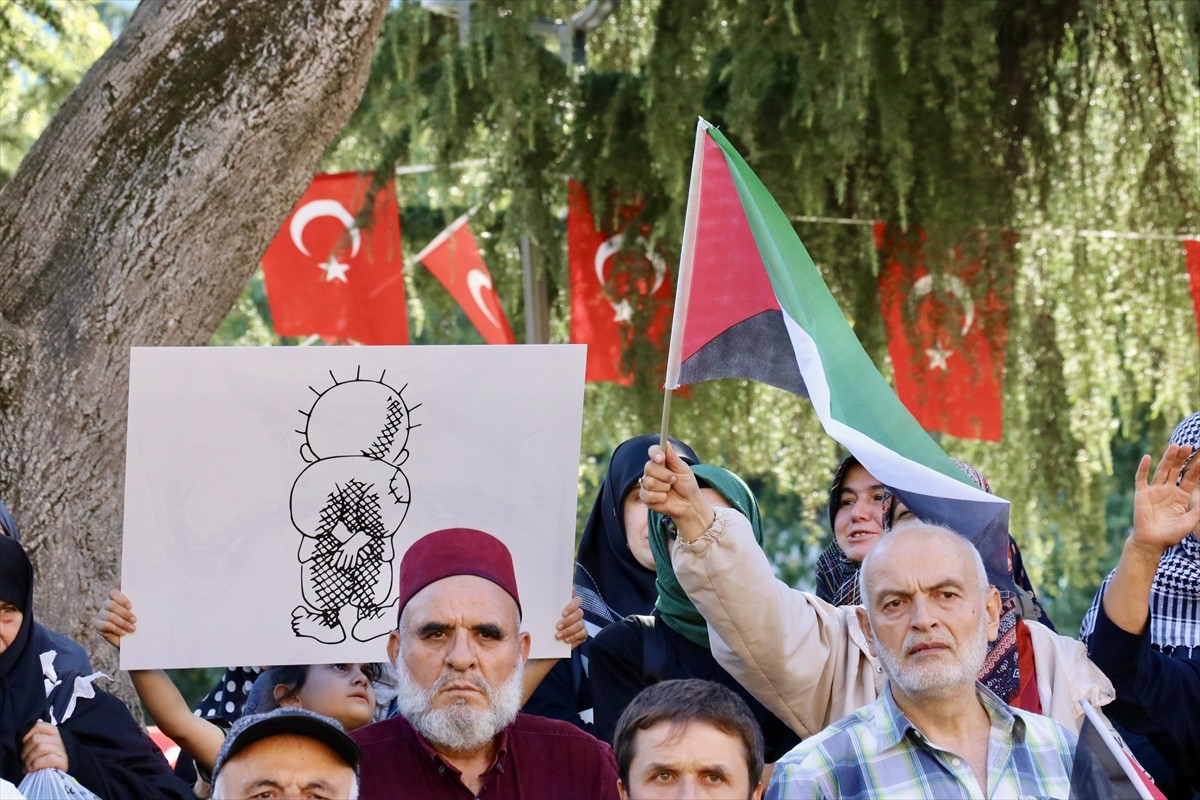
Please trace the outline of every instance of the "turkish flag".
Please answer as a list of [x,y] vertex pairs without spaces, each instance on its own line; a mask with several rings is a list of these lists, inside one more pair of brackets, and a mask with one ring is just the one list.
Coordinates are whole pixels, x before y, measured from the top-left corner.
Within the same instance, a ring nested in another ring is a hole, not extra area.
[[[622,367],[622,355],[636,336],[644,336],[665,354],[664,335],[669,326],[671,314],[672,287],[666,262],[661,253],[644,247],[648,229],[638,232],[642,252],[621,251],[625,238],[623,226],[612,230],[599,228],[594,220],[587,191],[580,183],[571,179],[568,184],[568,214],[567,227],[569,270],[571,289],[571,321],[570,342],[588,344],[585,381],[612,381],[625,385],[633,383],[633,376]],[[618,215],[628,221],[640,211],[640,204],[626,204]],[[634,331],[633,322],[650,315],[644,331]]]
[[1003,371],[1007,330],[1007,310],[996,285],[980,285],[988,277],[980,260],[970,261],[957,249],[937,282],[926,267],[922,246],[925,236],[918,230],[916,242],[903,240],[883,223],[875,224],[875,244],[883,259],[879,280],[880,306],[888,337],[888,347],[895,374],[895,389],[902,402],[926,430],[935,430],[958,437],[992,441],[1001,440]]
[[490,274],[484,263],[468,224],[468,215],[464,214],[436,237],[413,260],[424,264],[459,304],[487,344],[514,344],[515,340],[502,306],[494,289]]
[[1191,292],[1197,324],[1197,332],[1200,337],[1200,240],[1184,240],[1187,269],[1191,287]]
[[277,333],[284,336],[319,335],[327,339],[348,339],[364,344],[408,344],[408,335],[398,208],[393,184],[390,180],[376,195],[369,225],[360,229],[354,221],[363,208],[373,175],[358,172],[317,175],[262,256],[262,265],[273,325]]

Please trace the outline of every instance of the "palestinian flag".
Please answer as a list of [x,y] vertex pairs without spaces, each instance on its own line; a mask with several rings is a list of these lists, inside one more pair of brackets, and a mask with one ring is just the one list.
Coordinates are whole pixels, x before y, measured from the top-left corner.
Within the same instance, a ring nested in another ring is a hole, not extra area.
[[1012,586],[1007,567],[1009,502],[978,489],[913,418],[867,356],[785,214],[726,138],[702,119],[698,125],[685,224],[665,389],[716,378],[739,377],[766,383],[809,398],[827,433],[849,450],[878,479],[893,490],[919,518],[948,526],[972,540],[983,556],[991,581],[1001,588]]

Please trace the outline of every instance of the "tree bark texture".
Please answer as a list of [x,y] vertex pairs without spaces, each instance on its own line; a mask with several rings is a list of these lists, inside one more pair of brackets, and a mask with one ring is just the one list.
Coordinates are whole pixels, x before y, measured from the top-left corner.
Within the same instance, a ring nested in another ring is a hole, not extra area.
[[[143,0],[127,28],[71,95],[0,195],[0,496],[11,507],[36,568],[35,613],[44,623],[76,637],[110,670],[114,659],[87,625],[100,600],[117,584],[121,544],[129,348],[141,345],[199,345],[205,343],[240,293],[272,237],[317,170],[322,154],[360,100],[388,0]],[[236,620],[192,621],[180,624],[236,624]]]

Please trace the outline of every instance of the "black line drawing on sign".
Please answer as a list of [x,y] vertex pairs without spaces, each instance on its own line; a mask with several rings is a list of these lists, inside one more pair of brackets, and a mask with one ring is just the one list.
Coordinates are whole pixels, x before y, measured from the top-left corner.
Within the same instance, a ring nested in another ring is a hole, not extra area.
[[332,645],[346,640],[348,625],[352,638],[364,642],[388,634],[395,626],[394,537],[406,517],[411,500],[410,483],[401,468],[408,457],[407,443],[412,427],[411,412],[421,405],[409,406],[403,397],[408,384],[397,390],[385,382],[386,371],[377,379],[361,378],[361,367],[353,379],[340,381],[329,371],[333,384],[322,391],[309,387],[317,396],[309,410],[299,412],[307,418],[300,453],[307,465],[294,482],[290,499],[292,523],[303,536],[298,552],[303,603],[292,610],[291,626],[294,634]]

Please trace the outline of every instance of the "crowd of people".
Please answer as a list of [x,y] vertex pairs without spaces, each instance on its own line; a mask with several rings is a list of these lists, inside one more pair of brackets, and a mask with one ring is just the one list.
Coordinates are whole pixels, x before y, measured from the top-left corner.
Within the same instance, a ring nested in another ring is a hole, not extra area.
[[[1179,424],[1157,466],[1145,455],[1136,473],[1132,527],[1116,566],[1100,587],[1078,639],[1058,632],[1036,598],[1015,539],[1008,539],[1008,580],[990,579],[978,549],[960,533],[918,518],[853,456],[836,467],[828,504],[832,541],[818,559],[815,594],[794,589],[775,578],[765,546],[758,500],[740,476],[704,461],[682,441],[637,436],[616,448],[578,547],[574,587],[554,634],[573,647],[570,659],[532,660],[512,558],[505,544],[488,532],[460,527],[428,533],[407,549],[399,566],[397,615],[384,662],[234,667],[194,712],[164,671],[133,671],[132,682],[152,718],[184,753],[174,771],[122,703],[107,692],[81,646],[35,621],[33,571],[14,519],[0,509],[0,797],[133,798],[693,798],[1084,797],[1113,789],[1106,755],[1080,743],[1085,720],[1100,720],[1143,797],[1200,798],[1200,457],[1199,411]],[[96,629],[116,648],[137,625],[132,599],[114,589],[95,618]],[[990,492],[983,474],[961,463],[966,478]]]

